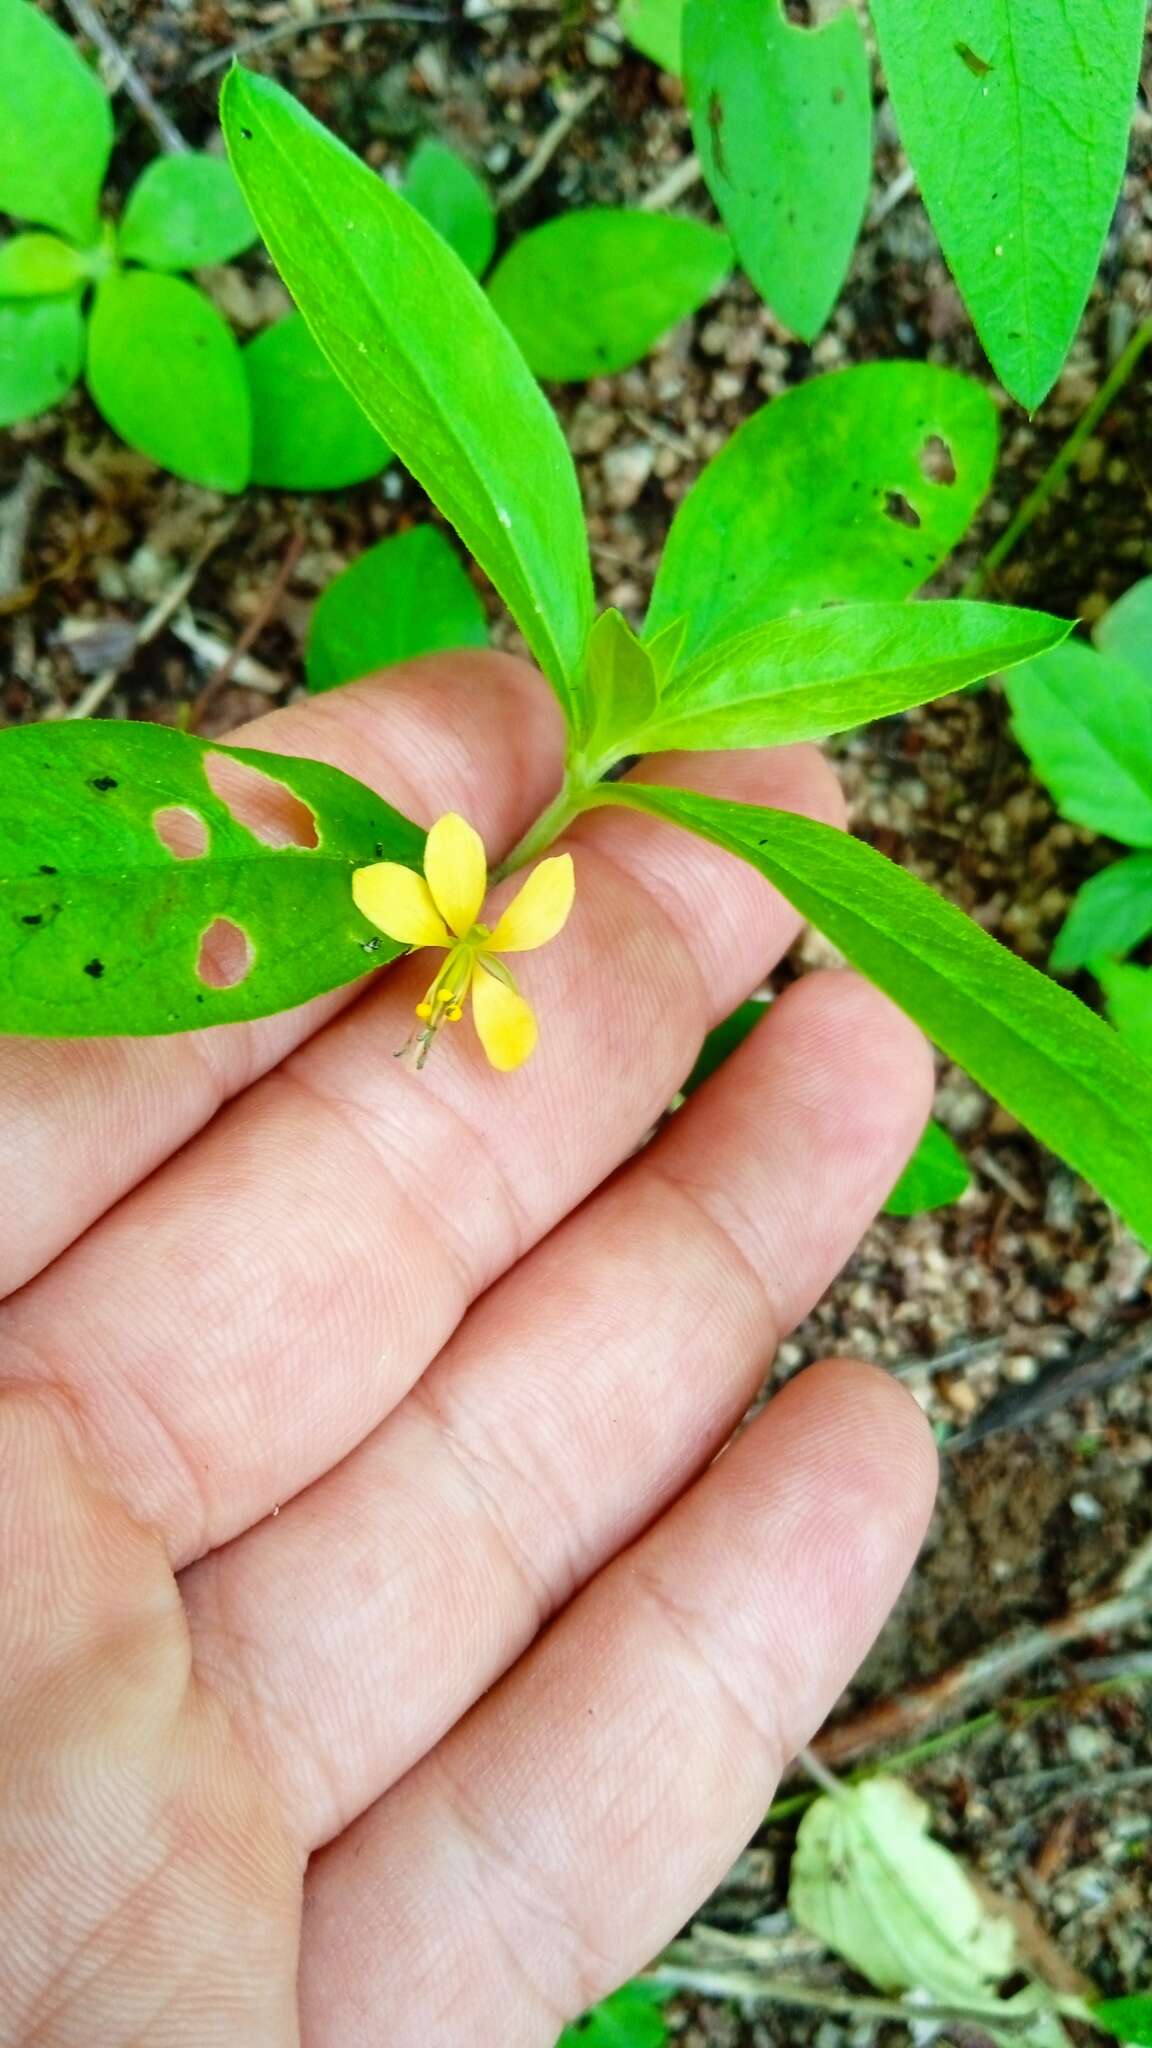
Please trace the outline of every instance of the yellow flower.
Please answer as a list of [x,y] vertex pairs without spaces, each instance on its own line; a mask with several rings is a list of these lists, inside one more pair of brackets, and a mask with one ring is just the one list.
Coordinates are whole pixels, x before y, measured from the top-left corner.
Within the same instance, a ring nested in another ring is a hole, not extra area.
[[477,921],[487,888],[486,856],[479,835],[462,817],[449,813],[438,819],[427,836],[423,877],[399,864],[383,862],[355,871],[352,884],[355,903],[363,915],[395,942],[413,948],[444,948],[448,956],[415,1012],[422,1023],[409,1042],[416,1047],[416,1065],[421,1067],[443,1022],[459,1020],[470,991],[477,1032],[490,1063],[500,1071],[512,1071],[529,1058],[537,1042],[536,1018],[498,954],[535,949],[557,935],[567,919],[574,895],[573,863],[568,854],[545,859],[532,873],[492,929]]

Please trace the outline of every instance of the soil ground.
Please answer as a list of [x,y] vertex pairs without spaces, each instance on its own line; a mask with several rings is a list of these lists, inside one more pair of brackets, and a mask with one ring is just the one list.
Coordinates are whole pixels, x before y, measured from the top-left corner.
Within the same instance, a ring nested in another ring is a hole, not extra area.
[[[1081,1391],[1095,1352],[1152,1355],[1150,1261],[1093,1195],[955,1070],[942,1070],[937,1111],[972,1161],[975,1185],[956,1207],[916,1219],[883,1219],[778,1363],[783,1374],[828,1351],[854,1351],[899,1371],[932,1418],[945,1453],[940,1511],[912,1586],[840,1711],[848,1717],[1109,1589],[1152,1530],[1152,1404],[1147,1377],[1132,1369],[1102,1389]],[[257,688],[236,678],[214,695],[203,729],[219,732],[301,688],[301,643],[315,594],[370,541],[427,514],[419,490],[398,468],[359,490],[318,496],[253,491],[235,506],[164,476],[113,442],[81,393],[55,414],[5,438],[0,488],[11,487],[30,453],[49,469],[0,611],[7,646],[0,710],[8,722],[60,714],[229,510],[236,522],[203,566],[189,604],[207,654],[165,631],[139,653],[106,701],[115,714],[174,720],[256,615],[290,550],[299,549],[283,597],[250,648]],[[426,132],[455,143],[501,188],[517,175],[552,122],[596,86],[547,168],[502,218],[511,233],[573,205],[634,203],[672,173],[692,148],[679,86],[620,42],[608,11],[576,4],[495,11],[467,0],[438,23],[341,22],[339,11],[303,0],[246,6],[215,0],[107,3],[103,17],[191,142],[209,139],[218,73],[198,73],[238,41],[274,32],[259,60],[377,165],[399,164]],[[903,165],[888,104],[880,93],[874,212],[832,324],[812,350],[783,332],[739,277],[633,372],[554,394],[580,467],[603,599],[639,616],[672,509],[707,458],[750,411],[797,380],[850,362],[900,355],[989,374],[915,192],[891,203]],[[1033,1665],[1009,1696],[1061,1693],[1059,1705],[1032,1718],[1015,1712],[987,1736],[913,1771],[941,1833],[1026,1913],[1049,1975],[1060,1963],[1112,1994],[1152,1979],[1152,1826],[1148,1785],[1131,1774],[1152,1763],[1149,1611],[1118,1634],[1090,1637]],[[996,688],[865,730],[836,749],[859,831],[919,872],[1029,959],[1041,965],[1072,893],[1113,850],[1059,820],[1014,745]],[[1112,410],[1064,490],[999,577],[992,595],[1092,620],[1131,582],[1152,570],[1152,399],[1139,376]],[[1149,306],[1152,245],[1152,119],[1141,99],[1126,182],[1091,305],[1060,384],[1033,423],[1004,400],[1002,469],[975,529],[939,581],[952,593],[1036,481]],[[683,2044],[868,2041],[879,2036],[857,2023],[681,1998],[668,2010]],[[710,1915],[728,1929],[780,1932],[791,1832],[772,1826],[741,1861]],[[259,256],[207,279],[238,328],[260,327],[285,301]],[[114,172],[122,189],[153,145],[128,110]],[[948,1448],[1010,1395],[1017,1409],[995,1433]],[[1029,1412],[1061,1360],[1066,1375],[1053,1413]],[[1100,1664],[1132,1686],[1091,1691]],[[786,973],[825,956],[810,937]],[[698,183],[678,203],[712,217]],[[493,602],[496,637],[515,643]]]

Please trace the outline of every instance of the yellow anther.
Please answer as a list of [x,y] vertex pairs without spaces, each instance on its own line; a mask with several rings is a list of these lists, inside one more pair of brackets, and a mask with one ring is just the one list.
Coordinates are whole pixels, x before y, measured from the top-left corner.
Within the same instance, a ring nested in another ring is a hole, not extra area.
[[462,1007],[459,1003],[454,1003],[445,1011],[449,1021],[459,1021],[462,1017],[463,1012]]
[[441,1003],[447,1005],[451,1005],[453,998],[451,989],[448,987],[440,987],[436,993],[436,1000]]
[[431,1015],[431,1004],[425,1001],[416,1004],[415,1013],[419,1019],[428,1019]]

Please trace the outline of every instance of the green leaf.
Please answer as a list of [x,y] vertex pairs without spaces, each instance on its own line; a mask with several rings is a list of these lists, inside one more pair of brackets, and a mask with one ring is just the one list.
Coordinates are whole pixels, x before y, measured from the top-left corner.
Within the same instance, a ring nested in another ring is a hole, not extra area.
[[754,1028],[766,1015],[768,1006],[763,999],[751,998],[740,1005],[719,1025],[707,1034],[696,1062],[680,1092],[686,1097],[692,1094],[711,1077],[744,1042]]
[[227,262],[257,241],[257,230],[229,163],[221,157],[191,153],[158,157],[148,165],[130,192],[117,237],[122,257],[162,271],[183,271]]
[[670,74],[679,75],[682,58],[682,21],[685,0],[622,0],[619,12],[620,27],[635,47]]
[[32,232],[18,235],[0,244],[0,297],[39,297],[74,294],[86,281],[90,271],[85,256],[70,244],[50,234]]
[[816,379],[771,402],[742,425],[703,471],[676,514],[657,576],[645,637],[688,615],[687,655],[797,608],[811,609],[833,601],[904,599],[926,581],[965,532],[989,484],[996,458],[998,416],[986,390],[973,381],[941,368],[909,363],[873,363]]
[[632,1983],[625,1986],[570,2026],[561,2035],[557,2048],[663,2048],[669,2037],[660,2007],[672,1994],[669,1988],[641,1983]]
[[1016,737],[1067,818],[1135,846],[1152,847],[1152,673],[1144,678],[1121,661],[1098,654],[1083,642],[1072,640],[1038,658],[1006,681]]
[[496,215],[486,185],[459,155],[431,137],[421,141],[409,162],[402,190],[403,196],[446,241],[475,276],[482,276],[490,263],[496,244]]
[[1152,1062],[1152,971],[1129,963],[1099,962],[1097,972],[1107,999],[1109,1015],[1115,1028],[1130,1049],[1146,1062]]
[[0,78],[3,82],[3,104],[0,119],[0,210],[57,230],[82,244],[95,239],[97,207],[112,142],[112,121],[108,100],[98,81],[80,57],[73,42],[35,6],[23,0],[0,0]]
[[906,1216],[926,1212],[955,1202],[971,1185],[971,1176],[964,1157],[947,1131],[935,1121],[929,1121],[915,1152],[897,1181],[884,1205],[885,1213],[895,1216]]
[[504,327],[464,265],[418,214],[271,81],[236,68],[226,79],[222,102],[225,133],[238,177],[275,260],[326,356],[381,433],[433,499],[504,598],[541,666],[552,681],[578,738],[586,732],[585,645],[593,614],[591,570],[576,474],[561,428]]
[[683,63],[693,134],[705,179],[751,281],[781,321],[808,342],[814,340],[826,322],[847,272],[867,204],[872,162],[872,109],[870,71],[861,25],[850,6],[818,28],[795,27],[784,15],[779,0],[687,0],[683,22]]
[[1152,1995],[1137,1994],[1095,2002],[1089,2007],[1093,2023],[1124,2043],[1134,2044],[1134,2048],[1152,2048]]
[[639,362],[665,332],[699,308],[732,269],[731,245],[719,231],[694,220],[661,214],[613,209],[585,209],[561,215],[515,241],[497,267],[489,283],[490,300],[536,375],[549,380],[575,381],[618,372]]
[[291,314],[256,337],[242,351],[252,411],[252,481],[263,486],[302,490],[336,489],[359,483],[377,475],[391,460],[391,450],[365,415],[346,385],[336,376],[300,314]]
[[1071,972],[1101,959],[1122,956],[1152,936],[1152,853],[1140,853],[1118,860],[1087,881],[1079,891],[1052,948],[1051,965],[1056,972]]
[[612,798],[679,823],[753,863],[859,969],[911,1015],[940,1047],[1045,1143],[1094,1183],[1140,1237],[1152,1242],[1152,1179],[1148,1166],[1148,1134],[1152,1127],[1152,1071],[1125,1049],[1113,1032],[1072,995],[1013,955],[955,907],[874,850],[813,820],[783,812],[728,803],[685,792],[622,783],[612,786]]
[[84,324],[77,298],[24,299],[0,302],[0,429],[31,418],[54,406],[72,387],[80,373],[84,352]]
[[871,8],[900,132],[947,259],[998,376],[1016,398],[1031,410],[1045,396],[1059,373],[1092,284],[1123,176],[1145,19],[1145,0],[988,0],[875,0]]
[[306,656],[309,689],[323,691],[424,653],[488,645],[487,621],[481,600],[450,544],[436,528],[426,524],[372,546],[325,589],[312,614]]
[[1006,607],[943,600],[917,603],[848,605],[779,619],[714,648],[680,671],[647,728],[635,730],[627,752],[674,748],[759,747],[827,736],[903,710],[961,687],[1058,643],[1071,627],[1046,614]]
[[1093,633],[1094,644],[1102,654],[1125,662],[1152,685],[1152,577],[1147,577],[1131,586],[1098,622]]
[[[216,745],[159,725],[102,721],[25,726],[0,733],[0,1026],[6,1032],[59,1037],[169,1033],[277,1012],[351,981],[399,952],[359,915],[351,898],[354,868],[383,857],[418,865],[424,835],[355,779],[321,763]],[[216,988],[200,974],[203,936],[222,918],[246,936],[251,960],[236,986]],[[269,798],[289,801],[288,791],[305,807],[287,845],[261,806]],[[260,772],[253,794],[222,779],[239,764]],[[197,851],[180,856],[170,848],[175,820]]]
[[628,733],[642,730],[655,712],[658,690],[657,670],[652,657],[618,610],[611,608],[598,617],[589,636],[588,651],[589,685],[597,712],[590,747],[591,754],[627,751],[618,744]]
[[198,289],[181,279],[135,270],[106,277],[98,289],[90,322],[86,374],[92,397],[108,422],[127,443],[179,476],[218,491],[237,492],[245,487],[250,474],[251,412],[242,358],[233,336],[214,306]]

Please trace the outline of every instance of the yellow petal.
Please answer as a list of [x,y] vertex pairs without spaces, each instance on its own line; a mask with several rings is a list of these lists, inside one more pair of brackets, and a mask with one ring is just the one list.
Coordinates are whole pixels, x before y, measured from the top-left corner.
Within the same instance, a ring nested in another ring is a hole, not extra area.
[[493,952],[519,951],[534,949],[555,937],[566,922],[574,898],[574,872],[571,855],[561,855],[544,860],[534,871],[500,917],[487,944]]
[[450,947],[452,940],[437,909],[424,878],[398,863],[382,862],[355,871],[352,880],[352,892],[356,906],[366,918],[397,943],[413,947],[437,946]]
[[478,960],[472,980],[473,1013],[477,1031],[490,1064],[500,1071],[512,1071],[524,1063],[532,1054],[537,1042],[537,1025],[532,1009],[518,992],[491,973]]
[[475,830],[459,815],[448,813],[437,820],[428,834],[424,858],[424,871],[436,907],[456,935],[464,938],[475,923],[481,909],[487,886],[487,864],[483,844]]

